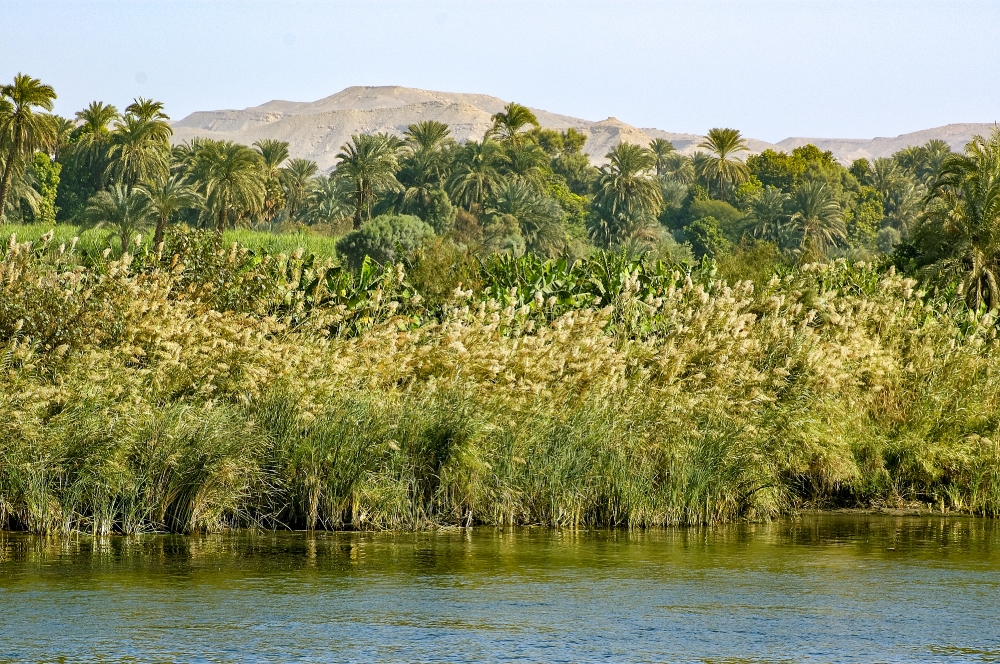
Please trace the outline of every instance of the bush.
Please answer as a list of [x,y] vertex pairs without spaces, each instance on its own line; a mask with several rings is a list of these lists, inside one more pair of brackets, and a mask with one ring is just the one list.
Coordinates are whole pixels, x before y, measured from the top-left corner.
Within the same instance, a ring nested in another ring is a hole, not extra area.
[[700,258],[706,256],[714,258],[725,252],[730,248],[731,244],[719,228],[719,223],[714,216],[707,216],[696,220],[687,226],[685,230],[685,238],[689,242],[696,257]]
[[345,256],[349,264],[356,267],[362,263],[366,255],[381,263],[392,263],[401,259],[403,254],[415,250],[435,235],[432,227],[415,216],[405,215],[383,215],[371,220],[358,229],[343,237],[337,244],[337,250]]

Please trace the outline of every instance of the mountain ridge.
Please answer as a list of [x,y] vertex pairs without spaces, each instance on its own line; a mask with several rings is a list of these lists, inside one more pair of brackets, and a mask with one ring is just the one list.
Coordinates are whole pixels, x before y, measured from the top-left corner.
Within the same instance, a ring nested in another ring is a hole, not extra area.
[[[491,124],[490,118],[507,104],[505,100],[485,94],[440,92],[397,86],[351,86],[334,94],[312,102],[272,100],[254,107],[194,112],[173,124],[175,144],[196,137],[232,140],[247,144],[267,138],[289,141],[290,156],[312,159],[324,171],[332,170],[336,162],[336,155],[351,134],[385,132],[401,135],[408,125],[423,120],[436,120],[450,125],[455,138],[461,141],[481,138]],[[955,123],[891,137],[878,137],[870,139],[791,137],[775,143],[747,137],[751,154],[771,149],[788,151],[810,142],[823,150],[829,150],[844,164],[862,156],[869,159],[887,156],[910,145],[921,145],[932,139],[943,139],[955,150],[960,150],[975,134],[988,134],[994,123]],[[622,140],[645,145],[655,137],[672,141],[680,153],[689,154],[695,152],[702,135],[672,132],[654,128],[639,128],[612,117],[599,121],[591,121],[530,107],[543,127],[564,130],[572,127],[588,136],[584,149],[596,165],[606,163],[605,154]]]

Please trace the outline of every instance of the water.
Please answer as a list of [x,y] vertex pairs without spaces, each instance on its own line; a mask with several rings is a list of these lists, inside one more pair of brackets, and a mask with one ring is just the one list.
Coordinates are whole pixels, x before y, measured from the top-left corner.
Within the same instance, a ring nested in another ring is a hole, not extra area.
[[938,517],[809,516],[770,524],[643,532],[459,531],[412,534],[242,534],[225,536],[44,539],[0,532],[0,661],[565,661],[693,661],[918,662],[1000,661],[1000,522]]

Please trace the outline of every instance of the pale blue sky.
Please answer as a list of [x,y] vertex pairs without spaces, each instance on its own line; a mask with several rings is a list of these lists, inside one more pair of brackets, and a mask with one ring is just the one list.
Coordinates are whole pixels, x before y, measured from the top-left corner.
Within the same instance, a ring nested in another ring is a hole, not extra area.
[[194,110],[249,107],[276,98],[311,101],[353,85],[399,85],[449,91],[485,93],[555,112],[597,121],[611,115],[634,125],[700,134],[712,126],[734,126],[753,137],[773,141],[789,136],[858,137],[888,136],[955,122],[991,122],[1000,119],[1000,90],[996,73],[1000,55],[1000,2],[849,2],[817,1],[751,2],[421,1],[281,2],[27,1],[0,0],[0,80],[8,81],[20,70],[56,86],[58,112],[68,116],[96,98],[122,106],[138,94],[163,100],[175,120]]

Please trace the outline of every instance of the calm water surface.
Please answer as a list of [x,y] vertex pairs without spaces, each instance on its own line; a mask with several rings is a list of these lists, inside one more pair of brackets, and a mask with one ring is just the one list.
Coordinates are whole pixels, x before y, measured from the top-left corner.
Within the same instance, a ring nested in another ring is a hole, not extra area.
[[996,521],[955,518],[811,516],[769,524],[635,533],[474,530],[417,534],[243,534],[226,536],[44,539],[0,532],[0,661],[613,661],[1000,662],[1000,525]]

